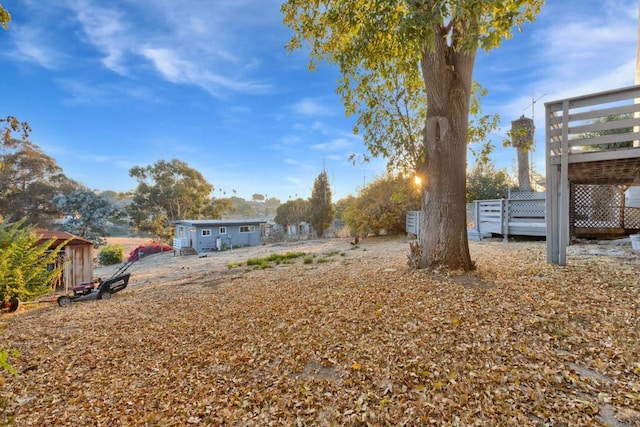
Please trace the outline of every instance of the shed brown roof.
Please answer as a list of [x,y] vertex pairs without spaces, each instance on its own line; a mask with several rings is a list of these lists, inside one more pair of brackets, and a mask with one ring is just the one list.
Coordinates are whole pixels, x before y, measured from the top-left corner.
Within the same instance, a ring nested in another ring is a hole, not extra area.
[[56,239],[55,240],[52,246],[57,247],[63,244],[66,240],[73,239],[67,243],[67,245],[74,246],[90,245],[93,246],[92,242],[83,238],[64,231],[51,231],[41,230],[36,232],[40,237],[37,244],[42,244],[52,239]]

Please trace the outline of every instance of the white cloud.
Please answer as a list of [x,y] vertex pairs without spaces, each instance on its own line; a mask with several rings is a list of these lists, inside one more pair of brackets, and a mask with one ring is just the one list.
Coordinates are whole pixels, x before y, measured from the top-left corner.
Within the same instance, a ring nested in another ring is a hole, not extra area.
[[298,114],[308,116],[320,116],[333,115],[334,111],[330,108],[322,104],[319,100],[307,98],[300,101],[294,104],[291,108],[292,111]]
[[[264,19],[266,14],[279,14],[278,4],[270,2],[267,8],[258,0],[223,1],[205,5],[184,0],[141,0],[134,2],[103,2],[96,0],[66,0],[54,5],[25,3],[27,23],[16,27],[12,34],[15,40],[15,50],[11,55],[49,69],[60,68],[79,70],[78,64],[85,64],[95,57],[108,70],[138,83],[149,78],[143,74],[150,63],[163,79],[175,84],[196,86],[217,97],[230,93],[263,94],[273,92],[273,85],[264,80],[263,42],[269,42],[271,27],[282,31],[280,20]],[[35,29],[55,20],[62,22],[55,34],[73,37],[71,42],[42,33]],[[265,36],[256,44],[254,31],[264,31]]]
[[131,38],[131,30],[123,12],[113,7],[100,7],[88,0],[78,0],[68,3],[72,10],[86,38],[86,42],[96,47],[103,55],[102,63],[107,68],[119,74],[126,74],[127,72],[123,57],[130,48]]
[[188,74],[192,74],[192,65],[187,61],[180,59],[175,52],[169,50],[164,48],[144,48],[140,50],[141,54],[152,62],[157,70],[159,72],[168,80],[175,83],[185,83],[188,79]]
[[325,143],[315,144],[311,146],[312,149],[320,151],[337,151],[347,149],[352,146],[350,142],[343,138],[337,138]]
[[189,84],[201,87],[214,96],[221,96],[227,91],[258,94],[271,92],[272,88],[270,84],[253,81],[238,79],[213,72],[199,61],[182,57],[181,51],[167,48],[144,47],[138,52],[151,62],[159,73],[168,81],[178,84]]
[[[519,51],[511,50],[509,41],[487,58],[480,57],[480,62],[485,68],[480,70],[483,85],[489,89],[488,101],[483,103],[484,112],[496,112],[501,115],[502,127],[495,133],[503,135],[509,130],[511,121],[524,114],[528,116],[534,115],[538,145],[536,156],[544,156],[544,103],[561,99],[633,85],[636,54],[638,15],[637,0],[587,1],[556,0],[547,2],[541,14],[534,23],[525,27],[525,33],[513,36],[521,38]],[[513,157],[509,151],[500,155],[498,150],[494,156],[503,158],[503,167]],[[498,137],[493,139],[500,147],[502,138]]]
[[[631,57],[635,59],[637,38],[637,1],[620,1],[594,2],[595,6],[587,12],[580,8],[573,8],[571,4],[565,4],[566,9],[571,10],[571,14],[555,15],[548,26],[537,31],[540,42],[537,47],[536,56],[546,76],[545,81],[549,83],[560,82],[564,79],[569,79],[561,83],[566,87],[577,83],[600,78],[628,62]],[[635,12],[635,16],[628,15],[631,7]],[[613,86],[600,88],[605,91]]]
[[23,25],[17,25],[12,27],[11,34],[16,50],[7,54],[17,60],[33,63],[41,67],[48,69],[56,69],[60,67],[64,61],[65,55],[46,43],[46,36],[39,29]]
[[70,78],[61,78],[56,80],[57,84],[69,95],[61,101],[66,105],[111,105],[124,102],[129,99],[137,99],[145,101],[160,102],[159,98],[144,87],[133,85],[127,82],[121,83],[90,82],[78,79]]

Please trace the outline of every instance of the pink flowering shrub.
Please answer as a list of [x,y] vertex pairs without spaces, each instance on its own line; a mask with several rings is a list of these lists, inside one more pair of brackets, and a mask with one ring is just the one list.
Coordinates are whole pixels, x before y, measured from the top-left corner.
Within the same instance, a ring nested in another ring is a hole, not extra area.
[[152,242],[147,244],[142,244],[140,245],[130,252],[128,257],[127,262],[131,262],[138,261],[143,258],[149,255],[166,251],[170,251],[174,249],[170,245],[156,242]]

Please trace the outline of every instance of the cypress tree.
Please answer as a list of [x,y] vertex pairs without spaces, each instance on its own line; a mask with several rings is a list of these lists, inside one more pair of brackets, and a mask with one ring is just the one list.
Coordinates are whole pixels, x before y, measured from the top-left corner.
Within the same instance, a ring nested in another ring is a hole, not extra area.
[[322,171],[315,180],[310,201],[310,208],[309,213],[310,223],[318,237],[323,237],[325,229],[329,227],[334,217],[334,211],[331,198],[332,196],[326,171]]

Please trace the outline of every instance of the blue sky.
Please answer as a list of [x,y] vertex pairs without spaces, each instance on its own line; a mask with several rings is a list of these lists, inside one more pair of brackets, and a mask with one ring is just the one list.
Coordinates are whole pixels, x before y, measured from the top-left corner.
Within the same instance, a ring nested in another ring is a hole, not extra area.
[[[335,67],[323,63],[315,73],[307,70],[308,57],[302,50],[289,55],[284,47],[291,34],[282,23],[279,0],[118,0],[106,2],[99,0],[5,0],[1,3],[14,17],[9,31],[0,31],[0,116],[14,115],[33,126],[31,140],[57,161],[67,176],[95,189],[121,191],[134,189],[137,182],[128,176],[129,168],[177,158],[202,173],[215,188],[215,196],[236,194],[249,200],[254,192],[281,199],[310,196],[315,177],[326,167],[335,200],[357,192],[358,188],[384,173],[385,160],[353,165],[348,160],[349,154],[365,152],[361,138],[352,134],[354,118],[347,118],[335,90],[337,75]],[[479,52],[473,76],[490,92],[483,100],[483,112],[501,114],[502,128],[493,134],[498,148],[491,158],[498,168],[515,166],[515,150],[501,148],[501,142],[513,119],[534,113],[536,125],[536,150],[533,156],[537,171],[544,172],[544,102],[635,84],[638,0],[548,0],[537,20],[493,52]]]

